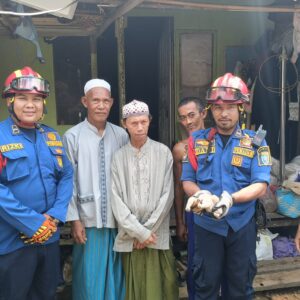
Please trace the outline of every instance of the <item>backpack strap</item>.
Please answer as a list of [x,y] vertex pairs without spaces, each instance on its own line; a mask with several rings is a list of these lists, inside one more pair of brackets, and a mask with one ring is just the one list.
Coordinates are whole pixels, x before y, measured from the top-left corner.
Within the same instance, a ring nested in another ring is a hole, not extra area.
[[191,135],[188,139],[188,155],[189,161],[195,172],[196,171],[197,171],[198,166],[197,157],[196,158],[194,143],[193,138]]

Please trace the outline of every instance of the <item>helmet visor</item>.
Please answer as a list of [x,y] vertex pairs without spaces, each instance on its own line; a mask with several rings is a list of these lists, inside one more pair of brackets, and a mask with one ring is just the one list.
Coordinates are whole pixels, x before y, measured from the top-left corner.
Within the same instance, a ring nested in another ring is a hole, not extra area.
[[21,77],[13,79],[10,85],[10,89],[12,89],[16,91],[30,91],[35,90],[39,93],[46,95],[48,95],[50,91],[50,86],[48,81],[42,78],[32,77]]
[[242,92],[238,89],[230,87],[218,86],[220,87],[212,87],[207,90],[206,100],[209,101],[215,101],[219,99],[221,99],[226,102],[227,101],[233,102],[242,100],[244,102],[248,102],[249,100],[248,96],[241,93]]

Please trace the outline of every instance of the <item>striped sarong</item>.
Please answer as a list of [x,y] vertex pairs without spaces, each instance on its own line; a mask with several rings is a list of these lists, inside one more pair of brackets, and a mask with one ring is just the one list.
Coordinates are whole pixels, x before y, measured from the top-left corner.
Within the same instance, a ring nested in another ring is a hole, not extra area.
[[81,245],[75,244],[73,248],[73,258],[72,271],[73,275],[72,290],[73,300],[123,300],[125,294],[124,275],[122,269],[122,261],[119,253],[113,251],[113,246],[117,230],[115,229],[103,228],[99,229],[95,228],[86,228],[87,241],[85,245]]
[[178,294],[177,275],[175,265],[175,261],[172,250],[160,250],[148,248],[145,248],[141,250],[134,250],[131,252],[122,253],[123,267],[125,273],[126,289],[126,300],[178,300]]

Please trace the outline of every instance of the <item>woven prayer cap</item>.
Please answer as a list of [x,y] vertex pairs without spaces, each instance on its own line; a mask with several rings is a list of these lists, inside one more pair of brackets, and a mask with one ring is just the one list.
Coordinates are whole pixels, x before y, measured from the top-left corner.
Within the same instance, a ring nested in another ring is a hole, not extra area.
[[149,115],[149,109],[147,104],[141,101],[135,100],[135,99],[123,106],[122,113],[122,118],[125,119],[132,116],[147,115]]

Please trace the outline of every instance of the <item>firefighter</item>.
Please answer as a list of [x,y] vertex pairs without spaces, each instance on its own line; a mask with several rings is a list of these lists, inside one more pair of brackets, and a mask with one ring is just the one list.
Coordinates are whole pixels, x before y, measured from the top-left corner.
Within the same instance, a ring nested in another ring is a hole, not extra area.
[[49,83],[29,67],[25,67],[9,75],[4,84],[3,96],[6,100],[10,116],[0,124],[0,242],[0,299],[7,300],[44,299],[54,299],[59,278],[59,255],[59,235],[58,224],[65,221],[68,204],[72,194],[72,181],[73,169],[66,155],[59,135],[54,129],[39,123],[46,111],[46,98],[49,94]]
[[249,103],[248,89],[244,82],[239,78],[228,73],[215,80],[208,92],[206,97],[215,125],[211,128],[194,132],[189,140],[189,160],[183,164],[182,180],[184,189],[189,198],[186,209],[194,211],[195,249],[193,264],[193,274],[195,282],[196,295],[195,299],[215,300],[218,296],[221,278],[225,278],[225,282],[222,282],[222,299],[234,300],[241,299],[245,300],[252,299],[253,295],[252,283],[256,272],[256,257],[255,253],[256,241],[255,203],[257,198],[264,194],[269,183],[271,162],[270,151],[260,131],[256,132],[244,129],[239,125],[240,114],[244,114],[243,104]]

